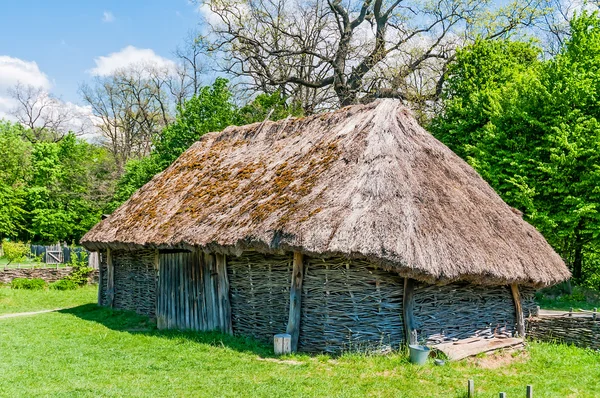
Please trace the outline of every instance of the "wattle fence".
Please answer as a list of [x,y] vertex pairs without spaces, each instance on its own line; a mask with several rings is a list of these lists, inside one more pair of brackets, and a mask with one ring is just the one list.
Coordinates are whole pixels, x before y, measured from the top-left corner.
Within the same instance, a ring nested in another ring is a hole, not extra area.
[[536,316],[530,317],[527,322],[527,333],[528,337],[535,340],[548,341],[556,341],[596,350],[600,350],[600,315],[595,311],[571,312],[543,311]]

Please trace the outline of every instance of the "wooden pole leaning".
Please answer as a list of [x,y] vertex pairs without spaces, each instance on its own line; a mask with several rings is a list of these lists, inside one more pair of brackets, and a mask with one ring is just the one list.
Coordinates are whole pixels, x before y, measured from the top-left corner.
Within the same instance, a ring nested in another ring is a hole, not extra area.
[[519,337],[524,338],[525,336],[525,328],[524,315],[522,309],[521,302],[521,298],[518,286],[516,283],[510,285],[513,298],[515,308],[516,318],[516,326]]
[[286,332],[291,336],[291,351],[295,353],[298,349],[299,334],[301,317],[301,306],[302,286],[304,274],[303,257],[302,253],[298,252],[294,252],[293,257],[293,269],[291,281],[289,316]]
[[413,313],[414,302],[414,298],[413,294],[414,292],[415,280],[408,278],[404,278],[403,303],[403,309],[402,307],[405,340],[406,344],[413,344],[417,343],[417,339],[414,332],[415,330],[415,325]]

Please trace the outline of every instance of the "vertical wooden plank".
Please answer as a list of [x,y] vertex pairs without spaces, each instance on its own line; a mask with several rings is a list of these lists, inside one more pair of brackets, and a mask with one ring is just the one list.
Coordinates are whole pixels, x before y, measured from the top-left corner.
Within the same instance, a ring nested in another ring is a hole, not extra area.
[[226,256],[222,254],[216,254],[216,266],[218,277],[218,303],[220,319],[220,330],[225,333],[232,334],[231,309],[230,296],[229,298],[230,291],[228,277],[227,273]]
[[532,385],[527,385],[526,388],[526,398],[533,398],[533,390]]
[[165,268],[164,273],[165,280],[164,281],[164,292],[163,296],[165,301],[164,303],[165,309],[165,327],[169,330],[171,326],[170,321],[171,323],[170,316],[171,292],[169,288],[170,284],[170,268],[169,264],[170,260],[170,255],[165,253],[164,260],[164,264]]
[[204,273],[204,290],[206,305],[207,326],[206,330],[213,330],[217,329],[217,322],[215,322],[215,315],[217,312],[215,309],[216,306],[214,297],[215,293],[213,285],[213,278],[212,274],[213,270],[213,258],[211,254],[204,253],[204,265],[203,269]]
[[202,286],[200,283],[201,278],[200,273],[200,261],[197,250],[194,254],[194,272],[196,276],[195,279],[194,287],[196,294],[194,297],[194,306],[196,309],[196,330],[202,330],[202,307],[201,303],[202,295]]
[[521,305],[521,299],[519,289],[517,284],[513,282],[510,286],[515,308],[516,320],[516,326],[519,337],[524,338],[525,336],[525,326],[524,317]]
[[204,256],[202,252],[198,250],[197,259],[198,283],[198,288],[199,292],[198,296],[199,314],[200,321],[199,330],[204,331],[208,329],[206,311],[206,302],[205,285],[204,281],[205,277],[204,260]]
[[414,344],[418,341],[414,333],[415,330],[415,324],[413,312],[414,304],[414,292],[415,280],[408,278],[404,278],[403,303],[403,319],[405,340],[406,344]]
[[467,397],[470,398],[474,398],[475,394],[474,384],[474,380],[470,379],[468,381],[468,386]]
[[189,303],[190,295],[190,284],[192,283],[191,278],[191,253],[186,253],[185,256],[186,259],[185,264],[185,276],[182,282],[184,285],[184,293],[185,315],[185,319],[186,329],[192,329],[191,319],[190,317],[191,313],[190,302]]
[[185,320],[185,313],[184,294],[183,290],[185,285],[184,280],[185,253],[178,253],[178,262],[177,266],[178,274],[178,302],[179,306],[178,310],[179,324],[179,329],[186,329]]
[[114,267],[111,249],[109,247],[107,250],[107,303],[110,308],[114,307],[115,290],[114,285]]
[[157,328],[161,329],[160,310],[160,260],[159,251],[155,250],[154,260],[155,282],[156,283],[155,290],[155,295],[156,299],[155,306],[155,314],[156,318]]
[[162,288],[161,284],[163,277],[159,274],[161,273],[160,256],[159,257],[158,272],[157,283],[156,294],[157,298],[156,305],[156,320],[158,329],[163,329],[162,322]]
[[187,302],[187,275],[188,257],[187,253],[182,253],[181,256],[182,261],[180,265],[181,269],[180,274],[181,279],[180,281],[181,285],[180,287],[181,297],[181,301],[182,309],[181,307],[182,321],[182,329],[189,329],[188,309]]
[[294,252],[293,257],[293,268],[291,281],[289,317],[287,326],[286,333],[291,335],[291,348],[292,352],[296,352],[298,349],[298,345],[301,316],[301,306],[302,286],[304,274],[303,257],[302,253]]
[[169,329],[176,329],[176,306],[175,273],[175,263],[174,254],[169,254],[169,292],[170,300],[169,309],[170,313],[169,318]]
[[195,288],[195,269],[194,265],[195,261],[195,253],[193,252],[189,254],[189,295],[187,299],[190,311],[190,328],[193,330],[197,330],[196,319],[196,313],[194,304],[196,295]]
[[[104,274],[103,268],[100,263],[99,261],[98,264],[98,293],[97,300],[98,306],[102,306],[102,293],[104,289],[103,276],[103,272]],[[100,254],[96,251],[98,257],[99,259]]]

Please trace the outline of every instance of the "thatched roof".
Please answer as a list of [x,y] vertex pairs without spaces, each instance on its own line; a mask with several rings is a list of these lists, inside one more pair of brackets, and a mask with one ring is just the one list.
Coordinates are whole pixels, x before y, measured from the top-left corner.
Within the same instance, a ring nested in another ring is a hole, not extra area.
[[552,284],[565,279],[570,275],[562,260],[535,229],[514,212],[470,166],[423,129],[398,101],[381,100],[368,105],[351,106],[332,113],[297,119],[226,128],[223,132],[206,134],[168,168],[135,193],[129,200],[85,235],[81,242],[90,249],[115,248],[198,248],[225,253],[237,253],[250,249],[264,251],[298,250],[311,255],[325,256],[338,255],[367,258],[387,269],[424,281],[441,283],[464,280],[485,284],[519,283],[537,286]]

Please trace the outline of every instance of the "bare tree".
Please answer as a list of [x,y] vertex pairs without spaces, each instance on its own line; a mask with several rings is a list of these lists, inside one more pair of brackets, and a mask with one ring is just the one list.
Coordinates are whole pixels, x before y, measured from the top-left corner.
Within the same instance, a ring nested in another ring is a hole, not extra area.
[[542,40],[546,53],[552,56],[556,55],[563,46],[565,40],[570,37],[570,21],[576,13],[580,13],[584,10],[592,11],[596,11],[600,10],[600,0],[549,0],[548,3],[549,12],[544,15],[542,21],[536,25],[536,29],[540,31]]
[[91,106],[92,112],[96,118],[96,125],[100,130],[108,148],[114,156],[119,172],[123,171],[125,163],[130,159],[145,156],[150,153],[153,141],[163,128],[169,125],[173,119],[175,104],[182,96],[181,92],[182,88],[177,82],[179,78],[176,72],[167,68],[160,68],[153,65],[137,65],[117,71],[109,76],[96,78],[92,85],[83,84],[80,88],[80,92],[84,101]]
[[89,117],[76,109],[75,106],[70,106],[60,100],[42,88],[29,85],[24,85],[18,82],[9,92],[13,99],[16,101],[17,105],[11,112],[18,122],[28,128],[25,133],[25,137],[32,142],[47,141],[57,142],[61,140],[67,133],[71,132],[76,135],[83,135],[90,127]]
[[242,79],[249,89],[270,92],[277,90],[300,102],[308,114],[324,104],[334,106],[366,102],[379,97],[400,98],[416,104],[436,100],[441,90],[445,66],[453,57],[457,47],[478,37],[493,38],[504,36],[521,26],[531,26],[543,12],[543,0],[518,1],[494,8],[492,0],[436,0],[432,2],[415,0],[308,0],[208,0],[199,2],[204,11],[210,10],[211,33],[204,38],[211,44],[209,50],[220,55],[222,70]]
[[181,89],[177,92],[182,95],[181,101],[192,96],[197,94],[202,86],[202,77],[205,72],[205,65],[204,63],[207,49],[206,43],[202,39],[198,31],[192,30],[187,35],[184,40],[183,44],[177,47],[174,54],[179,61],[178,69],[179,83]]

